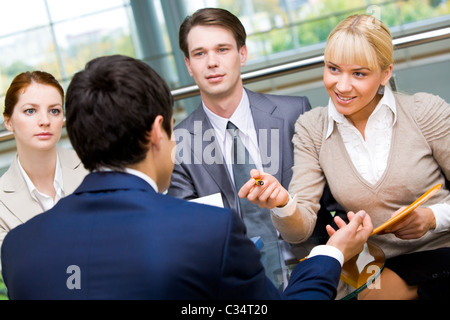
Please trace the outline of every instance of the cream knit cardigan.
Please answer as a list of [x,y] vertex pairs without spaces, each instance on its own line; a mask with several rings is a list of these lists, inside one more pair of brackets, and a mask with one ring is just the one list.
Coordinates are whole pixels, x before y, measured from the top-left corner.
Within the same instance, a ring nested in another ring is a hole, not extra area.
[[[329,138],[325,140],[328,124],[328,109],[324,107],[315,108],[300,116],[296,124],[296,132],[293,138],[294,150],[293,176],[288,192],[297,195],[297,208],[293,216],[281,217],[272,214],[273,223],[287,242],[299,243],[309,239],[315,226],[319,204],[326,180],[336,200],[348,211],[364,210],[370,214],[375,228],[388,220],[393,212],[409,204],[434,185],[441,183],[444,187],[423,206],[439,203],[450,203],[450,192],[445,187],[445,177],[450,181],[450,105],[440,98],[429,94],[420,93],[413,96],[395,94],[397,106],[398,118],[393,130],[391,148],[386,169],[379,181],[373,186],[360,176],[349,157],[339,132],[336,127]],[[450,230],[438,233],[430,232],[418,240],[401,240],[391,234],[372,236],[369,240],[382,248],[387,258],[407,253],[450,246]]]

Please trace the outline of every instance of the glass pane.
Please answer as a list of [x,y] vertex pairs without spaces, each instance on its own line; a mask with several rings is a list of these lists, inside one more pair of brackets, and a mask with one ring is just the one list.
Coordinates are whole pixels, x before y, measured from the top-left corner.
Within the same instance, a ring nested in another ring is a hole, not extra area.
[[[184,0],[185,4],[185,6],[190,14],[197,10],[201,8],[212,7],[221,7],[229,10],[229,7],[221,5],[219,5],[218,0]],[[243,0],[239,1],[240,2]]]
[[421,21],[450,14],[450,1],[444,0],[413,0],[409,1],[401,1],[401,3],[389,3],[380,8],[380,16],[382,21],[390,27],[403,25],[408,23]]
[[50,28],[46,27],[22,33],[6,38],[0,38],[0,50],[2,53],[2,58],[0,62],[0,79],[1,93],[4,94],[9,86],[13,78],[18,74],[25,71],[44,70],[54,75],[57,79],[61,79],[61,73],[57,59],[57,55],[53,41]]
[[115,8],[119,6],[123,6],[128,1],[120,0],[76,0],[77,1],[69,0],[47,0],[52,20],[55,21],[59,21],[70,18],[79,17],[90,13],[108,10],[108,9]]
[[248,66],[252,66],[253,60],[270,60],[272,54],[291,51],[291,55],[297,55],[298,51],[307,52],[310,46],[324,43],[332,29],[342,20],[351,14],[364,13],[371,14],[379,18],[390,27],[395,26],[402,26],[408,23],[426,20],[432,18],[450,14],[450,0],[399,0],[395,1],[375,0],[356,0],[352,1],[344,0],[271,0],[262,1],[258,0],[244,0],[240,1],[228,0],[184,0],[189,13],[207,6],[224,8],[238,16],[246,28],[250,53]]
[[41,0],[16,0],[12,1],[2,1],[0,12],[0,36],[9,35],[14,32],[21,31],[49,24],[48,16],[46,10],[44,2]]
[[55,31],[58,44],[60,48],[66,74],[69,76],[83,68],[88,61],[99,56],[117,54],[121,54],[135,57],[135,52],[131,38],[129,24],[125,8],[115,10],[109,11],[54,25]]

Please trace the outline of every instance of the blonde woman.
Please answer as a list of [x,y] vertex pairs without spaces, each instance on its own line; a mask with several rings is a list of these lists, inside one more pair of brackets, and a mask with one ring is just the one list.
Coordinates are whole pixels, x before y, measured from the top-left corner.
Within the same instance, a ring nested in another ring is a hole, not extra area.
[[391,35],[387,27],[380,21],[369,15],[355,15],[349,17],[339,24],[329,36],[325,52],[324,84],[330,97],[329,106],[316,108],[300,117],[296,124],[296,133],[293,139],[294,147],[294,159],[293,176],[289,189],[290,196],[273,177],[256,171],[252,172],[253,178],[263,178],[266,183],[262,187],[251,185],[251,180],[242,188],[239,195],[263,206],[273,208],[272,219],[285,240],[294,243],[299,243],[308,239],[315,228],[320,199],[327,181],[334,198],[348,211],[365,210],[371,217],[375,227],[387,221],[395,212],[411,203],[435,184],[443,184],[442,189],[423,206],[418,208],[405,220],[392,227],[387,234],[374,236],[369,239],[382,248],[387,258],[386,266],[381,277],[381,290],[367,290],[359,297],[370,299],[391,299],[442,298],[450,293],[450,193],[445,184],[450,178],[450,105],[437,96],[421,93],[410,96],[393,93],[387,85],[393,70],[393,48]]
[[0,247],[7,232],[38,214],[51,208],[60,198],[73,192],[87,173],[74,151],[66,149],[57,148],[57,144],[60,139],[64,120],[63,105],[64,90],[52,75],[44,72],[36,71],[19,74],[12,82],[7,92],[5,99],[4,121],[7,129],[14,133],[17,150],[17,154],[8,170],[0,179]]

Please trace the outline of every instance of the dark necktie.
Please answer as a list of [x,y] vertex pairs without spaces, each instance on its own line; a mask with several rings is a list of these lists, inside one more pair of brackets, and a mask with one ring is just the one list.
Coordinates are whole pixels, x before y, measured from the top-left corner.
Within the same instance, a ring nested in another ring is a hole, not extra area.
[[[246,198],[239,198],[239,202],[241,211],[241,216],[247,229],[247,234],[249,238],[256,237],[261,237],[263,241],[264,245],[261,251],[262,258],[261,260],[266,270],[266,275],[279,287],[282,282],[281,275],[280,253],[278,247],[278,237],[277,232],[271,221],[270,210],[261,208],[251,202]],[[240,189],[250,178],[250,171],[256,168],[255,163],[243,143],[239,135],[239,130],[232,122],[228,122],[227,129],[233,138],[232,151],[231,150],[234,182],[236,187],[238,193]]]

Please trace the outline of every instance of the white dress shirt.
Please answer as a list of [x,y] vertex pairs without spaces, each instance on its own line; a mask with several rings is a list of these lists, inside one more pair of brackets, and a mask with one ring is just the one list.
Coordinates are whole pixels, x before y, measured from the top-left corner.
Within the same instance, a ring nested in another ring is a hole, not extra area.
[[65,196],[63,186],[63,182],[62,171],[59,157],[57,154],[56,170],[55,168],[54,186],[56,193],[54,200],[52,197],[42,193],[37,189],[23,168],[20,163],[19,158],[17,158],[18,165],[24,179],[27,185],[29,191],[33,199],[38,202],[42,209],[46,211],[52,208],[61,198]]
[[[155,181],[147,175],[140,171],[133,169],[125,167],[124,170],[126,173],[134,175],[142,179],[148,183],[156,192],[160,192],[158,190],[158,187]],[[103,167],[102,167],[95,171],[98,172],[117,172],[114,170],[109,168]],[[116,171],[119,172],[121,171]]]
[[140,171],[129,168],[125,168],[125,172],[136,176],[139,177],[144,180],[157,192],[158,192],[158,188],[156,182],[151,178],[142,172]]
[[335,123],[344,143],[347,151],[355,167],[363,178],[371,184],[376,184],[383,174],[386,168],[390,151],[392,136],[392,130],[397,120],[397,114],[395,98],[391,90],[386,87],[384,96],[368,119],[365,130],[365,139],[352,123],[343,115],[337,111],[331,99],[329,100],[328,111],[329,119],[326,139],[331,135]]
[[203,104],[204,110],[211,123],[216,135],[216,140],[221,149],[228,170],[233,181],[234,179],[232,168],[232,156],[231,156],[233,141],[231,134],[227,130],[227,124],[230,120],[239,130],[239,135],[244,145],[247,149],[253,160],[257,169],[261,171],[263,170],[262,162],[259,150],[257,135],[250,107],[248,96],[244,89],[242,100],[230,119],[221,117],[211,111]]

